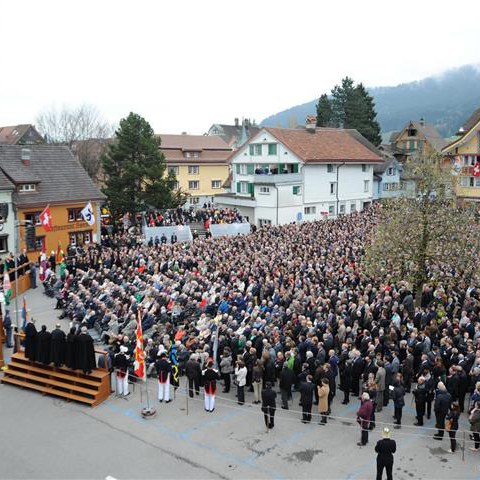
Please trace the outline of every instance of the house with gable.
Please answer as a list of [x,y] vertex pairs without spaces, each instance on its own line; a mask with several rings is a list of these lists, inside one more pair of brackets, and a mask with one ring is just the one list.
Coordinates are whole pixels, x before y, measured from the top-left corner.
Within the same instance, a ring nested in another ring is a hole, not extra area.
[[22,124],[20,125],[0,127],[0,145],[32,145],[44,143],[44,139],[32,124]]
[[304,128],[290,129],[264,127],[230,156],[232,177],[230,193],[217,195],[215,199],[217,206],[224,208],[236,208],[256,226],[286,224],[292,222],[325,219],[362,210],[371,205],[373,198],[373,167],[384,162],[377,149],[356,131],[351,129],[317,128],[311,119]]

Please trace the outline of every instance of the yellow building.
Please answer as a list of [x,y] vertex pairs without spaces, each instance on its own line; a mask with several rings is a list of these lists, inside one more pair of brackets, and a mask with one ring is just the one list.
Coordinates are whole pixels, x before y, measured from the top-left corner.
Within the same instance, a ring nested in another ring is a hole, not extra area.
[[205,203],[213,203],[215,195],[226,192],[224,185],[227,181],[229,176],[229,158],[233,150],[220,136],[191,135],[184,134],[180,135],[160,134],[161,143],[160,150],[164,154],[168,170],[176,175],[177,183],[177,188],[188,194],[187,205],[201,207]]
[[456,178],[455,183],[455,190],[458,198],[467,201],[480,202],[480,175],[474,175],[475,164],[480,163],[480,107],[470,117],[460,129],[458,135],[441,152],[452,161],[453,169]]

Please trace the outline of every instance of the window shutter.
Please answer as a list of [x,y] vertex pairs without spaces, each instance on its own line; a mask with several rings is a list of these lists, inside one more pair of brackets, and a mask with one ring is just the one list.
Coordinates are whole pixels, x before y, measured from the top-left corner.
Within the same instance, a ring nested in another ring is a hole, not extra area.
[[254,193],[254,184],[252,183],[248,183],[248,190],[249,194],[253,195]]
[[283,170],[285,166],[285,164],[279,164],[278,172],[279,174],[283,173]]
[[253,156],[254,154],[254,146],[255,145],[251,144],[249,146],[249,152],[250,156]]
[[247,164],[247,174],[254,174],[254,165],[252,164]]
[[237,194],[238,193],[242,192],[241,191],[241,186],[240,182],[237,182],[236,187]]
[[293,164],[293,173],[298,173],[299,169],[299,165],[297,164]]
[[240,164],[236,164],[236,174],[240,174]]

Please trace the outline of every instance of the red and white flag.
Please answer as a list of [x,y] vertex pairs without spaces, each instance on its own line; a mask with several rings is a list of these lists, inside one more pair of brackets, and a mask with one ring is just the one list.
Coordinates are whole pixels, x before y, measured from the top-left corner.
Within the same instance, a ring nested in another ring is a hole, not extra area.
[[51,213],[48,205],[42,212],[39,217],[41,223],[46,232],[48,232],[52,230],[52,220]]
[[477,161],[473,167],[472,172],[473,176],[476,177],[480,176],[480,163]]
[[134,372],[137,377],[144,380],[146,379],[145,362],[145,353],[143,347],[143,341],[142,322],[140,310],[139,310],[138,314],[136,336],[135,358],[134,365]]

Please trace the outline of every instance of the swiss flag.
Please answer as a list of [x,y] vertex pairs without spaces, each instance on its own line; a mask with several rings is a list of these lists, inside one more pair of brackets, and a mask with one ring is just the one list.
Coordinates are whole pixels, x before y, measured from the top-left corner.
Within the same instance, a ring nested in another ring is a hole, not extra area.
[[48,232],[52,230],[52,219],[49,207],[47,206],[42,212],[39,217],[42,225],[44,229]]
[[478,162],[476,162],[472,170],[473,177],[474,176],[476,177],[480,176],[480,163]]

